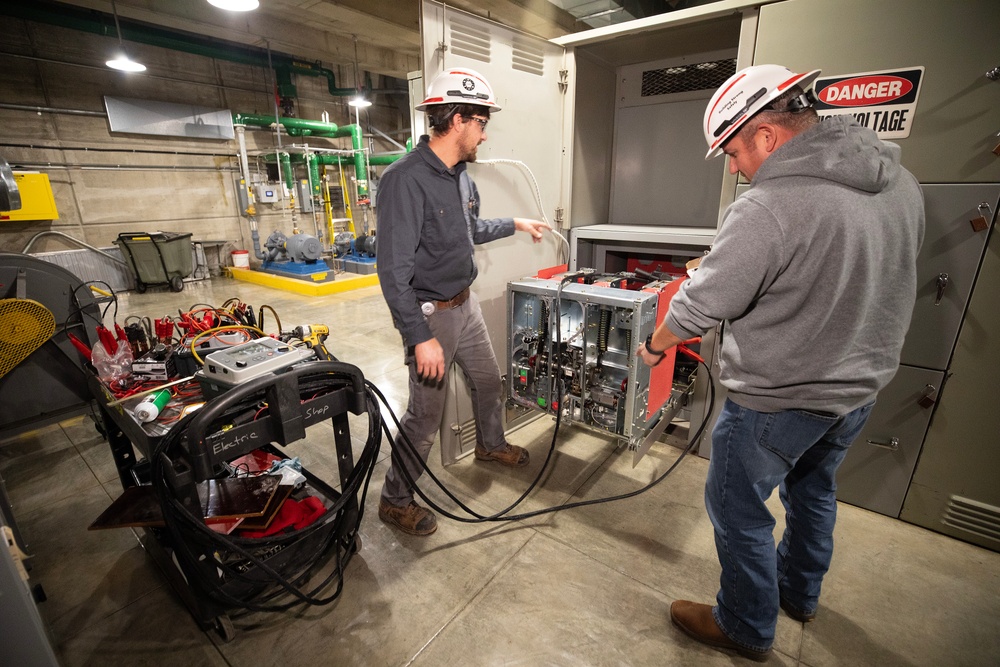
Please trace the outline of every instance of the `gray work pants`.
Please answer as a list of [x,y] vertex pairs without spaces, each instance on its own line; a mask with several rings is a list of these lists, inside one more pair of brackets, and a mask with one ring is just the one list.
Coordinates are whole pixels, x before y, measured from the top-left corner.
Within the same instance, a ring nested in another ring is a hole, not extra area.
[[[427,319],[432,333],[443,348],[446,375],[454,360],[463,371],[471,391],[476,428],[476,445],[492,451],[506,445],[502,423],[502,391],[500,373],[477,297],[473,292],[465,303],[455,308],[437,311]],[[396,438],[392,463],[386,475],[381,498],[392,504],[405,507],[413,498],[413,492],[399,468],[400,458],[411,478],[416,481],[423,472],[421,465],[411,456],[402,440],[402,433],[407,436],[425,463],[441,424],[446,396],[446,382],[430,384],[418,379],[414,353],[408,349],[406,360],[409,371],[409,398],[407,410],[401,420],[401,433]]]

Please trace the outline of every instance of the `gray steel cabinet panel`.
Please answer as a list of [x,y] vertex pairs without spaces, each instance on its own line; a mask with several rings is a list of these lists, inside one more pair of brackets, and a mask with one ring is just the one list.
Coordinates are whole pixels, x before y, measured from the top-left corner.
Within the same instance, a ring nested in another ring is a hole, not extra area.
[[[1000,187],[996,184],[937,184],[923,186],[927,224],[925,238],[918,259],[918,284],[917,300],[901,357],[902,364],[939,369],[947,368],[988,237],[988,230],[975,232],[969,221],[983,214],[990,221],[1000,198]],[[942,292],[940,303],[936,305],[938,293],[938,276],[947,274],[947,283]],[[990,209],[980,211],[978,207],[985,202]]]
[[[895,377],[880,393],[866,426],[852,446],[837,475],[837,498],[842,501],[893,517],[898,517],[920,452],[933,407],[922,407],[919,402],[928,384],[940,391],[944,372],[906,366],[901,366]],[[891,449],[894,439],[896,449]]]
[[970,542],[1000,552],[1000,412],[997,408],[997,387],[1000,374],[1000,235],[994,228],[949,369],[949,378],[935,411],[900,517],[905,520]]

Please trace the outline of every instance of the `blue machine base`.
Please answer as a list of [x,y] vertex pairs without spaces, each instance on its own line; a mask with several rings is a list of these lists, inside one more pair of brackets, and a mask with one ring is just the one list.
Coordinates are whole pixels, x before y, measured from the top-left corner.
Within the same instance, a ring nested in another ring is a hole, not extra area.
[[264,261],[260,269],[264,272],[317,282],[326,282],[334,280],[334,273],[323,259],[313,262],[275,261]]

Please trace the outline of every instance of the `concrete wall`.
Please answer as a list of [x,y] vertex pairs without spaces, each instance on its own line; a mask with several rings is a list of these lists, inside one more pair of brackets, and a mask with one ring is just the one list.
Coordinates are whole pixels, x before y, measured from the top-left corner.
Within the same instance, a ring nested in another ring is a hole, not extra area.
[[[249,227],[239,214],[234,182],[238,175],[237,142],[113,134],[104,116],[0,109],[0,155],[15,168],[27,163],[52,165],[32,168],[49,174],[60,218],[54,221],[0,222],[0,251],[19,251],[39,231],[56,230],[95,246],[108,246],[121,231],[162,231],[192,232],[195,239],[230,240],[234,247],[249,248]],[[273,73],[263,69],[135,43],[126,43],[130,54],[149,68],[143,74],[123,74],[103,66],[117,45],[116,40],[75,30],[14,19],[4,19],[4,51],[0,56],[0,103],[104,114],[104,95],[228,109],[234,112],[274,115]],[[295,115],[300,118],[318,120],[326,110],[330,122],[343,126],[354,122],[354,110],[346,105],[346,98],[330,96],[326,78],[295,75],[297,94]],[[390,135],[409,126],[406,96],[376,95],[375,105],[360,114],[367,146],[372,135],[375,153],[399,149],[367,131],[368,123]],[[262,239],[275,229],[290,233],[295,222],[304,232],[313,232],[313,217],[293,213],[285,207],[264,205],[259,208]],[[307,142],[314,147],[350,148],[350,139],[293,138],[283,135],[282,144]],[[249,151],[276,146],[272,131],[247,130]],[[73,247],[49,235],[34,243],[31,253]],[[333,67],[339,87],[354,86],[353,66]],[[382,87],[379,77],[373,76],[375,89]],[[395,138],[404,144],[405,133]]]

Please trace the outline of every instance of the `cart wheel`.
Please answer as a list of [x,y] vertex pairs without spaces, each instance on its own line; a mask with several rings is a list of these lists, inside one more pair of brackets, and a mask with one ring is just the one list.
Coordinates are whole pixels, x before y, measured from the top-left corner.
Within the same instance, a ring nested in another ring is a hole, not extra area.
[[182,291],[184,286],[183,279],[179,276],[175,276],[170,279],[170,289],[174,292],[178,292]]
[[350,552],[352,555],[360,552],[362,548],[363,544],[360,534],[356,534],[354,539],[350,547]]
[[235,629],[231,619],[225,614],[221,614],[214,619],[215,630],[223,641],[223,642],[228,643],[232,641],[236,635]]
[[136,291],[141,294],[146,292],[147,290],[147,285],[144,283],[140,281],[136,281]]

